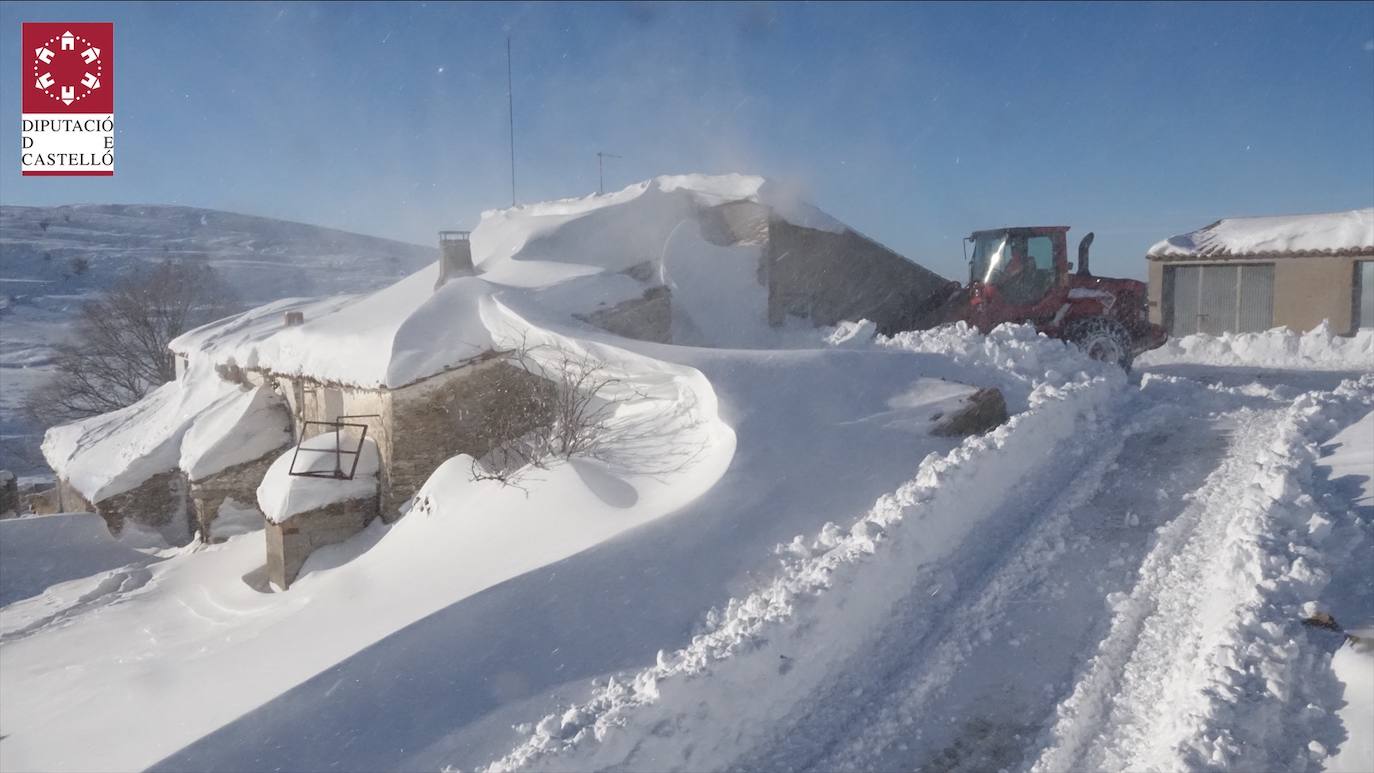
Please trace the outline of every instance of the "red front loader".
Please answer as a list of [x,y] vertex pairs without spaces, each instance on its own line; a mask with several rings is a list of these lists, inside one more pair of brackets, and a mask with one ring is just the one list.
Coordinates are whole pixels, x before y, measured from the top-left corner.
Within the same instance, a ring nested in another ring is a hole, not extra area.
[[1097,277],[1089,273],[1088,252],[1094,236],[1089,232],[1079,244],[1077,271],[1072,273],[1066,246],[1068,226],[1010,228],[976,231],[968,239],[973,245],[969,284],[954,290],[937,312],[938,322],[965,321],[986,333],[1004,322],[1028,322],[1047,335],[1074,342],[1095,359],[1114,362],[1128,369],[1136,354],[1160,346],[1168,339],[1165,329],[1149,322],[1146,283],[1129,279]]

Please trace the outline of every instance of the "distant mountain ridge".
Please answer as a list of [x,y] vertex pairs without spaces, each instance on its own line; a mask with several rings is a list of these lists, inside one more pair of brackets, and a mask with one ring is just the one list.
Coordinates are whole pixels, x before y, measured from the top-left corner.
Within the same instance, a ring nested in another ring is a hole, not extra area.
[[[437,249],[290,221],[200,208],[169,205],[71,205],[40,207],[0,205],[0,280],[76,281],[79,285],[98,286],[140,262],[154,262],[171,258],[209,261],[248,301],[269,300],[288,294],[314,295],[356,291],[376,286],[373,280],[400,277],[437,258]],[[88,259],[89,267],[79,276],[72,269],[71,260]],[[8,294],[16,294],[14,288],[0,288]]]

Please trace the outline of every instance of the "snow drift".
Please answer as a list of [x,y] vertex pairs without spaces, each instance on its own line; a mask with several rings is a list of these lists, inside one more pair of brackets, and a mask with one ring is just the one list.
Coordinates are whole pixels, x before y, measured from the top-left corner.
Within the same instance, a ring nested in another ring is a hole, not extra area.
[[[283,414],[270,410],[270,393],[224,381],[203,361],[181,379],[162,385],[135,404],[113,412],[53,428],[47,431],[42,448],[45,457],[56,473],[91,503],[132,490],[154,475],[179,469],[184,462],[186,472],[203,477],[245,460],[243,455],[258,450],[259,454],[283,444]],[[189,432],[193,442],[182,446]]]

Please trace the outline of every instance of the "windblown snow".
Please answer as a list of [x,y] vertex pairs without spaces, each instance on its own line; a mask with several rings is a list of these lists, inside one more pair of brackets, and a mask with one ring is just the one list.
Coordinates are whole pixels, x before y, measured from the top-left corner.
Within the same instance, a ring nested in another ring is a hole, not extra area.
[[[1006,325],[984,335],[962,324],[880,338],[863,320],[828,330],[771,328],[763,314],[754,244],[714,244],[694,214],[702,207],[747,200],[813,229],[845,226],[760,177],[659,177],[615,193],[487,212],[471,238],[476,273],[436,285],[436,266],[370,294],[278,301],[185,334],[174,343],[186,373],[126,410],[53,430],[44,447],[55,468],[88,499],[127,489],[163,471],[201,478],[281,448],[256,494],[270,521],[371,492],[383,471],[377,445],[364,442],[352,482],[286,474],[291,467],[330,474],[345,436],[315,435],[297,453],[279,394],[219,378],[238,367],[368,389],[409,385],[505,346],[550,343],[605,364],[623,398],[612,425],[634,427],[602,458],[573,458],[507,484],[474,476],[475,460],[461,455],[440,464],[394,524],[377,520],[350,541],[315,551],[288,592],[267,586],[262,531],[230,518],[221,544],[162,549],[132,531],[110,539],[95,516],[72,514],[0,522],[4,588],[0,619],[0,765],[4,770],[899,770],[1358,770],[1367,763],[1368,658],[1336,632],[1301,622],[1323,610],[1354,630],[1374,620],[1366,568],[1374,557],[1371,339],[1318,331],[1187,338],[1141,359],[1130,377],[1026,326]],[[673,288],[673,345],[630,340],[582,322],[582,313],[640,297],[650,282]],[[984,386],[1001,390],[1011,418],[986,434],[949,439],[929,430]],[[70,548],[67,564],[44,558]]]

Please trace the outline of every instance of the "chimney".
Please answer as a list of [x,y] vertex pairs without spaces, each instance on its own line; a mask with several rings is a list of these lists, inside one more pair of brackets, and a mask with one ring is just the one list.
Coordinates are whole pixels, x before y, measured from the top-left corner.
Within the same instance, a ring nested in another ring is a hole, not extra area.
[[304,315],[302,311],[286,311],[284,317],[284,323],[286,327],[298,326],[304,324]]
[[441,252],[439,277],[435,285],[436,290],[449,279],[476,274],[472,259],[470,240],[470,232],[448,230],[439,232],[439,241]]

